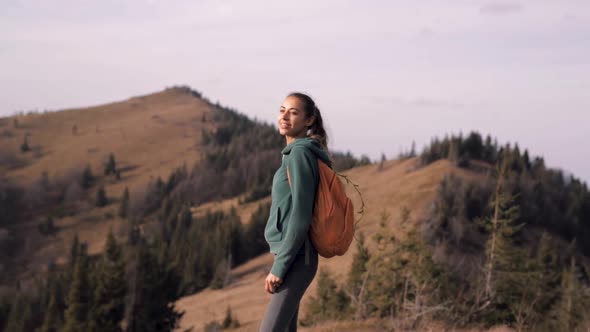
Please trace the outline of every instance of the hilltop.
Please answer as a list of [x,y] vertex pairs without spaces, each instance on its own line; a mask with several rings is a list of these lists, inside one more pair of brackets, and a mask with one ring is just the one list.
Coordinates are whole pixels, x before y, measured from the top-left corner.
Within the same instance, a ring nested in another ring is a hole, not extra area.
[[[37,211],[28,217],[28,221],[8,230],[1,231],[24,241],[25,251],[10,246],[18,255],[9,257],[17,269],[3,276],[4,281],[19,279],[26,280],[47,269],[50,264],[64,264],[74,236],[78,234],[80,242],[86,243],[90,255],[101,252],[109,227],[113,227],[118,236],[124,236],[126,230],[123,221],[117,217],[117,206],[127,186],[132,196],[142,195],[148,183],[160,177],[164,178],[183,165],[191,166],[200,160],[202,153],[202,130],[213,130],[212,113],[213,105],[193,93],[190,89],[177,87],[117,102],[85,108],[69,109],[61,111],[14,116],[0,120],[0,167],[4,179],[26,188],[37,188],[45,171],[49,182],[68,182],[88,164],[95,175],[100,176],[111,153],[115,156],[120,178],[106,177],[102,183],[112,204],[98,209],[89,203],[76,206],[74,214],[56,218],[55,226],[59,231],[53,236],[46,237],[39,234],[36,227],[44,211]],[[73,201],[91,202],[98,188],[94,187],[85,193],[75,188],[69,188]],[[25,136],[32,151],[23,154],[19,149]],[[38,189],[29,189],[26,196],[33,196]],[[39,198],[31,197],[32,201],[46,198],[39,194]]]
[[[5,176],[14,179],[23,184],[29,184],[41,177],[43,172],[48,172],[50,178],[64,174],[70,168],[89,164],[95,170],[102,170],[110,153],[114,153],[122,173],[122,181],[108,186],[107,189],[119,194],[126,185],[132,189],[144,184],[151,178],[166,176],[174,169],[184,164],[192,165],[201,155],[200,147],[201,131],[212,127],[211,112],[213,105],[183,88],[170,88],[163,91],[141,96],[129,98],[128,100],[85,108],[69,109],[53,112],[28,114],[1,119],[0,124],[3,158],[10,154],[16,155],[11,159],[22,159],[17,163],[21,167],[7,167],[8,162],[0,163]],[[25,136],[31,148],[31,153],[23,154],[19,150]]]

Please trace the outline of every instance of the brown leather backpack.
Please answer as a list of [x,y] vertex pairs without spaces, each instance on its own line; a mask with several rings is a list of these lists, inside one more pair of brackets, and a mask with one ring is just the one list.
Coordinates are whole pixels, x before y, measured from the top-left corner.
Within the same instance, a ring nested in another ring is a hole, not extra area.
[[[337,173],[326,164],[322,160],[318,159],[319,175],[319,182],[316,195],[313,216],[309,231],[311,242],[322,257],[329,258],[337,255],[342,256],[348,249],[354,236],[355,229],[354,212],[353,205],[350,199],[347,195]],[[287,173],[289,184],[290,186],[290,178],[288,168]]]

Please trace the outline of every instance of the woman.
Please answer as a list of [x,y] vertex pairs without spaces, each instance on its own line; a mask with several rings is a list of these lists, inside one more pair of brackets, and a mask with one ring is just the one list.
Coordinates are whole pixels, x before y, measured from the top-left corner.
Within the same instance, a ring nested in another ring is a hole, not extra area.
[[318,266],[318,255],[309,238],[308,231],[312,219],[315,197],[319,180],[318,157],[331,167],[331,161],[327,152],[327,137],[320,112],[311,98],[303,93],[290,93],[282,104],[278,118],[279,132],[286,140],[286,146],[282,151],[283,158],[281,166],[274,175],[271,196],[272,200],[270,214],[265,230],[265,238],[269,245],[271,253],[275,255],[272,267],[265,281],[265,290],[272,295],[260,328],[260,332],[289,331],[297,331],[299,304],[304,293],[316,274]]

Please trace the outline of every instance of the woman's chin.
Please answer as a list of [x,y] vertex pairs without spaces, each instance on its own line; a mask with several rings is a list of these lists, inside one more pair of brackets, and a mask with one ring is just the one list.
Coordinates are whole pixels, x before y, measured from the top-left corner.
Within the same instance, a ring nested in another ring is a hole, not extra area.
[[280,128],[279,130],[279,134],[283,136],[296,137],[303,137],[301,133],[302,132],[297,132],[293,130],[290,128],[284,129]]

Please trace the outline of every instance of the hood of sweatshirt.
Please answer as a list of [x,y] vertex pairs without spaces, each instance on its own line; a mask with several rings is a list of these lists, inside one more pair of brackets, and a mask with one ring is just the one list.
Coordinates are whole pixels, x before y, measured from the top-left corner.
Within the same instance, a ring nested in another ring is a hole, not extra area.
[[288,155],[293,147],[298,146],[303,146],[309,149],[320,159],[329,166],[332,167],[332,163],[328,154],[323,148],[322,150],[321,144],[315,139],[307,137],[297,138],[283,149],[282,152],[283,155]]

